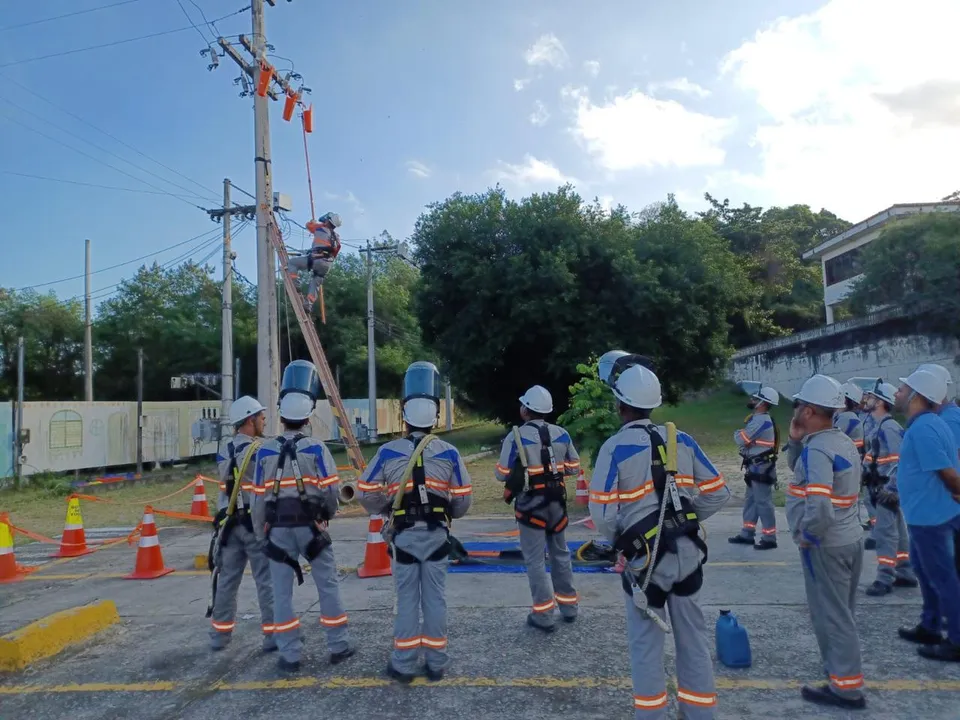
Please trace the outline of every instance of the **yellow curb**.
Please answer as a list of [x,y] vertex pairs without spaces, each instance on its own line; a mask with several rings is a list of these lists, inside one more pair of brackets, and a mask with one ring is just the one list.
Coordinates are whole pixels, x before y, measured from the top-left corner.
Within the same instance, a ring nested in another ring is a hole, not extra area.
[[115,604],[111,599],[54,613],[0,638],[0,671],[20,671],[36,661],[55,655],[70,645],[83,641],[120,620]]

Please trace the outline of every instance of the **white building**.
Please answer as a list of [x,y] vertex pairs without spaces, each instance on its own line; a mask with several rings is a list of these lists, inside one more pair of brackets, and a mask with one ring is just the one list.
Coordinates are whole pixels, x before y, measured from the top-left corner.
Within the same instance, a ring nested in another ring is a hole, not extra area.
[[829,326],[834,323],[834,307],[846,298],[861,275],[861,255],[866,245],[876,239],[887,224],[901,217],[927,212],[960,212],[960,202],[941,202],[925,204],[898,204],[872,216],[802,255],[804,260],[819,259],[822,266],[826,322]]

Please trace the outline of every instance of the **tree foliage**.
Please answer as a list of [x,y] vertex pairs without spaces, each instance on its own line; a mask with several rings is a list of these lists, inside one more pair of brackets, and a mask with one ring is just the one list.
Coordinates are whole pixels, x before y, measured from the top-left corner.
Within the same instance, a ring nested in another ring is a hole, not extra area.
[[552,193],[537,194],[517,202],[508,200],[500,187],[472,197],[458,194],[432,206],[418,221],[413,235],[423,276],[418,295],[418,313],[425,342],[447,361],[454,385],[478,411],[505,421],[515,417],[518,397],[528,386],[539,383],[553,390],[555,410],[563,411],[569,403],[564,391],[578,380],[577,365],[592,355],[615,346],[649,355],[661,368],[667,395],[674,398],[684,389],[703,386],[718,374],[727,356],[727,317],[750,306],[751,288],[733,253],[709,225],[685,215],[671,198],[635,219],[621,206],[606,214],[597,203],[587,205],[569,186]]
[[892,305],[898,305],[908,312],[922,317],[924,325],[930,330],[960,336],[960,218],[954,213],[928,213],[900,220],[886,227],[861,256],[863,274],[848,299],[853,312],[860,313]]

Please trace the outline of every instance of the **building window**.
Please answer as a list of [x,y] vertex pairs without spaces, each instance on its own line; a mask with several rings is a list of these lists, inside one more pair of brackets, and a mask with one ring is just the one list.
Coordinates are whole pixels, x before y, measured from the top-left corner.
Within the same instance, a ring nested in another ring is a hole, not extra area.
[[49,450],[61,449],[82,448],[83,424],[81,416],[76,412],[69,410],[63,410],[55,413],[51,418],[49,425]]
[[825,261],[824,265],[826,285],[833,285],[850,279],[862,273],[861,260],[861,248],[855,248],[840,255]]

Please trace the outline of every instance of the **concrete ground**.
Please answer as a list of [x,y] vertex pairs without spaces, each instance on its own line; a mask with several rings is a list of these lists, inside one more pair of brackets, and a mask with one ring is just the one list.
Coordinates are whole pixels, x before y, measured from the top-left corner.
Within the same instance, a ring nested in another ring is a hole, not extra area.
[[[231,647],[216,655],[207,649],[209,574],[192,569],[194,555],[207,551],[207,532],[178,529],[161,531],[162,555],[177,572],[154,581],[126,581],[120,577],[133,569],[135,549],[124,544],[67,562],[49,562],[22,583],[0,586],[0,632],[7,632],[55,611],[101,599],[114,599],[123,621],[85,644],[21,672],[0,677],[0,718],[102,720],[134,718],[138,720],[325,716],[388,719],[420,716],[478,718],[633,718],[620,577],[608,574],[576,574],[582,600],[580,620],[547,637],[524,625],[530,602],[525,575],[453,574],[448,576],[449,640],[453,663],[446,680],[432,685],[419,678],[412,687],[398,687],[382,675],[392,642],[392,578],[363,580],[346,571],[341,588],[358,654],[335,669],[328,662],[318,616],[316,591],[309,581],[295,591],[296,605],[302,616],[307,648],[302,672],[290,678],[278,672],[275,656],[260,653],[259,621],[252,577],[241,586],[238,625]],[[710,627],[721,609],[733,609],[749,632],[755,661],[748,671],[716,667],[720,718],[960,718],[960,667],[925,660],[896,636],[896,627],[917,621],[920,603],[918,590],[902,590],[879,600],[863,597],[858,612],[869,708],[856,714],[810,706],[799,699],[798,684],[820,680],[822,670],[805,602],[798,554],[788,537],[780,536],[781,548],[763,553],[725,541],[740,526],[739,511],[732,507],[707,522],[710,557],[701,601]],[[332,524],[338,563],[353,568],[363,560],[367,521],[346,518]],[[480,534],[513,529],[508,519],[465,519],[456,523],[456,533],[463,541],[496,539]],[[868,551],[861,586],[866,587],[875,577],[874,553]],[[38,562],[40,547],[19,551],[20,562]],[[571,530],[570,539],[587,539],[591,534],[580,526]],[[667,674],[674,675],[674,652],[668,639]]]

